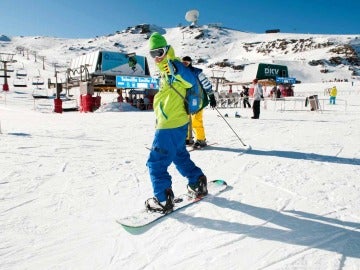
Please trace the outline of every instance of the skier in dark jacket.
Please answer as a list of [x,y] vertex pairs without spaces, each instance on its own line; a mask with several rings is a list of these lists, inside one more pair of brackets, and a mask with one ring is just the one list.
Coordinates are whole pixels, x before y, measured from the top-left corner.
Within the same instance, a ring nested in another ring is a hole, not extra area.
[[249,88],[244,85],[243,87],[243,91],[240,94],[242,98],[243,96],[243,105],[245,109],[248,105],[249,108],[251,108],[251,106],[249,102]]

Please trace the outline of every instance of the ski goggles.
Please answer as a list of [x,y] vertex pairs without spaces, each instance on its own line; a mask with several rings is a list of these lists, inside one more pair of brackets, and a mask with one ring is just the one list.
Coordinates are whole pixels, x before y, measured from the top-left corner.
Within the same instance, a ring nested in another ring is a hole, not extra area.
[[151,50],[150,49],[150,54],[152,58],[160,58],[164,56],[167,52],[169,47],[167,46],[165,47],[159,48]]

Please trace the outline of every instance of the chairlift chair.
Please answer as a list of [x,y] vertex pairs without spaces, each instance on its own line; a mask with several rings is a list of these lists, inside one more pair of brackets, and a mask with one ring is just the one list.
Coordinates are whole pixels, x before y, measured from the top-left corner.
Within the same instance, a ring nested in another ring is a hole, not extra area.
[[26,77],[27,75],[27,71],[23,68],[19,69],[16,71],[16,77],[20,78],[21,77]]
[[16,87],[27,87],[27,84],[26,79],[22,78],[17,78],[13,80],[13,86]]
[[33,92],[32,95],[34,99],[49,99],[54,97],[52,95],[51,97],[48,93],[48,89],[44,88],[36,88],[32,90],[34,91]]
[[70,111],[78,111],[79,109],[78,103],[76,99],[65,97],[67,98],[62,98],[62,108],[63,112]]
[[39,76],[34,76],[36,77],[33,77],[32,81],[32,85],[44,85],[44,80],[43,78]]

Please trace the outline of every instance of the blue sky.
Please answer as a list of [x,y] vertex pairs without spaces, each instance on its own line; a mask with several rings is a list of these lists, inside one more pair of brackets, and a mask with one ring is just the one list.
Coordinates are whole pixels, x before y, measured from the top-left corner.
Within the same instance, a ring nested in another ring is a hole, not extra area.
[[38,35],[71,38],[89,38],[105,35],[143,23],[148,23],[167,28],[189,24],[185,19],[185,14],[188,10],[197,9],[200,13],[199,24],[220,23],[225,27],[248,32],[262,33],[268,29],[279,29],[283,32],[325,34],[360,34],[360,0],[344,0],[340,1],[330,0],[325,1],[317,0],[254,0],[250,1],[234,0],[144,0],[75,0],[71,1],[65,0],[0,0],[0,34],[12,36],[34,36]]

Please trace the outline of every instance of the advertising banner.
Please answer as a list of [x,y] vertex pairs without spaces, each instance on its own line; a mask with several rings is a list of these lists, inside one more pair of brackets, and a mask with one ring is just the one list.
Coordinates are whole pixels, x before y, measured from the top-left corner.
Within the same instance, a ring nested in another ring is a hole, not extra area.
[[259,79],[276,79],[276,77],[288,77],[288,71],[287,66],[279,65],[268,64],[260,63],[258,66],[258,68],[256,78]]
[[279,84],[295,84],[296,82],[296,78],[290,77],[276,77],[276,83]]
[[119,88],[130,88],[134,89],[138,88],[145,89],[156,89],[156,91],[159,87],[159,80],[156,78],[150,77],[146,77],[126,76],[116,76],[116,87]]
[[139,75],[137,76],[145,75],[145,66],[146,64],[145,57],[136,55],[130,55],[122,53],[106,51],[102,51],[101,71],[106,74],[114,74],[135,75]]

